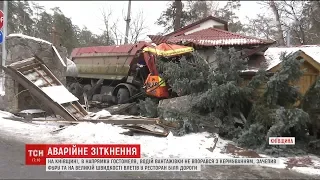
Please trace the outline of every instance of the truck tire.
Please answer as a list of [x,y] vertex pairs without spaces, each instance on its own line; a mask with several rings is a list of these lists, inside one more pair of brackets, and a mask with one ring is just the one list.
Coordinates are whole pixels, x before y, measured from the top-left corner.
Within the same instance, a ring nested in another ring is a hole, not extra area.
[[128,103],[130,96],[128,89],[124,88],[120,88],[117,93],[117,99],[116,97],[117,104],[121,104]]

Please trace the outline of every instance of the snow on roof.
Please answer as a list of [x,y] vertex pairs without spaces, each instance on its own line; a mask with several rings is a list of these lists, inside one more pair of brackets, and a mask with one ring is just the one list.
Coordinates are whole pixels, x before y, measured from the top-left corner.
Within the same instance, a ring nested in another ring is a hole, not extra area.
[[66,65],[64,61],[61,57],[55,46],[52,45],[52,47],[55,53],[63,66],[66,67]]
[[253,37],[246,36],[236,33],[215,28],[209,28],[201,30],[191,33],[192,34],[178,36],[174,37],[170,37],[167,41],[172,43],[187,42],[192,43],[197,45],[208,46],[220,46],[241,45],[250,45],[267,44],[271,44],[275,41],[272,41],[260,39]]
[[67,60],[67,65],[66,76],[77,76],[78,74],[77,66],[76,65],[73,61],[68,58],[66,58]]
[[9,34],[8,37],[18,37],[26,39],[28,39],[36,41],[50,45],[51,45],[55,53],[60,61],[65,68],[66,66],[66,65],[62,58],[61,57],[55,46],[53,46],[53,44],[49,42],[42,39],[29,36],[22,34]]
[[267,70],[269,70],[276,66],[281,62],[280,57],[281,53],[293,53],[299,51],[299,50],[303,52],[312,58],[319,63],[320,63],[320,45],[302,45],[304,46],[288,47],[276,47],[268,48],[264,55],[265,55],[266,62],[268,63],[268,67]]
[[51,45],[53,44],[49,42],[42,39],[29,36],[22,34],[9,34],[8,37],[20,37],[26,39],[30,39],[40,42],[45,43]]
[[69,102],[78,101],[79,99],[69,92],[64,86],[60,85],[61,86],[53,86],[45,87],[41,88],[43,92],[47,94],[51,99],[59,104],[63,104]]

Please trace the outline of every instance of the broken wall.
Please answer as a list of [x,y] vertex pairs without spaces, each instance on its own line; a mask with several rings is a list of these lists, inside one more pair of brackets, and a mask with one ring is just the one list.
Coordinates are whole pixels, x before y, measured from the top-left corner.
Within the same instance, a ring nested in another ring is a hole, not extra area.
[[[59,80],[64,84],[66,83],[66,63],[67,52],[66,48],[60,47],[57,48],[58,53],[55,52],[55,47],[53,47],[51,43],[43,40],[19,34],[12,34],[6,37],[6,41],[7,57],[5,64],[6,65],[26,59],[34,56],[38,56]],[[5,100],[7,103],[5,110],[12,113],[16,113],[22,110],[29,109],[42,109],[48,111],[45,104],[40,103],[37,97],[33,97],[27,90],[15,81],[8,75],[6,73],[5,80]]]

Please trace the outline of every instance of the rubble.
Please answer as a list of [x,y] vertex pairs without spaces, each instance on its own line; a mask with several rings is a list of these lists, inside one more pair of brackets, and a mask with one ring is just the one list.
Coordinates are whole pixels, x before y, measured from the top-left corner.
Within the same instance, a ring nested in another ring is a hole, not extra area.
[[[17,82],[21,84],[32,96],[37,97],[43,105],[47,107],[46,109],[52,110],[55,115],[59,115],[64,119],[56,120],[56,121],[73,124],[76,124],[82,122],[90,122],[97,123],[102,122],[107,124],[126,125],[124,128],[145,133],[165,136],[169,135],[167,131],[159,125],[159,118],[152,118],[132,117],[114,118],[106,109],[96,113],[90,113],[84,109],[82,105],[79,103],[77,98],[67,90],[63,84],[58,80],[39,57],[35,56],[30,58],[6,65],[3,69],[9,75]],[[32,114],[36,111],[33,109],[26,111],[22,111],[22,117],[10,117],[8,118],[14,120],[29,121],[36,121],[30,114]],[[162,132],[156,131],[156,129],[162,129]],[[42,120],[37,119],[38,122]],[[45,118],[43,121],[47,121]],[[152,126],[147,126],[151,124]]]
[[[65,75],[66,71],[66,60],[67,52],[65,48],[57,46],[58,50],[50,43],[41,39],[36,38],[20,34],[11,34],[6,37],[7,54],[6,65],[21,61],[21,60],[30,58],[36,56],[40,58],[62,84],[66,83]],[[32,97],[28,91],[16,82],[14,80],[11,76],[6,75],[5,80],[5,99],[4,99],[7,103],[5,110],[9,112],[16,113],[22,110],[29,109],[37,109],[43,107],[39,107],[38,99],[36,97]]]

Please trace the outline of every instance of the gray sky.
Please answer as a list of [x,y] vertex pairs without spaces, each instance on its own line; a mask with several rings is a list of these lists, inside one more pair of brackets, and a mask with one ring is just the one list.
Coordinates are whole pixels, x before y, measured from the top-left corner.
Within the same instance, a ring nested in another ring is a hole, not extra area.
[[[128,2],[126,1],[37,1],[35,2],[43,6],[48,10],[54,7],[60,7],[61,11],[68,17],[71,18],[72,22],[77,25],[81,28],[85,26],[94,33],[99,34],[101,33],[104,27],[101,13],[102,9],[108,10],[111,9],[113,13],[112,16],[111,23],[118,22],[118,29],[123,35],[125,31],[125,22],[123,16],[125,16],[127,12],[127,8]],[[133,19],[137,13],[142,10],[145,18],[145,23],[148,27],[147,33],[140,37],[140,40],[147,39],[147,34],[155,34],[164,30],[161,26],[155,25],[156,20],[160,15],[162,11],[166,9],[167,5],[170,1],[132,1],[131,5],[132,14],[131,15]],[[237,13],[241,21],[245,20],[245,16],[254,17],[257,13],[261,12],[261,6],[255,1],[241,1],[241,10]],[[220,1],[218,6],[223,6],[227,1]]]

